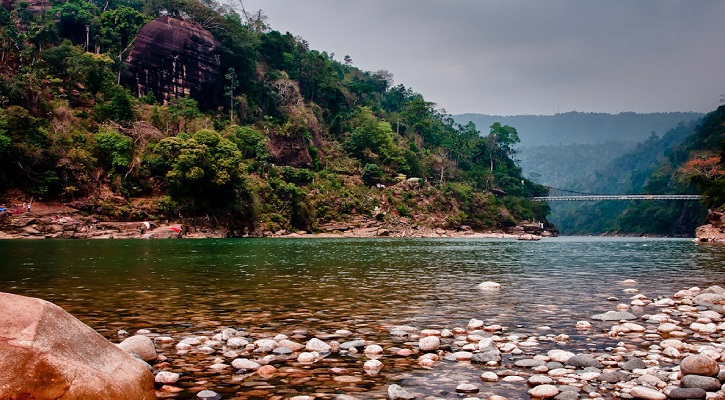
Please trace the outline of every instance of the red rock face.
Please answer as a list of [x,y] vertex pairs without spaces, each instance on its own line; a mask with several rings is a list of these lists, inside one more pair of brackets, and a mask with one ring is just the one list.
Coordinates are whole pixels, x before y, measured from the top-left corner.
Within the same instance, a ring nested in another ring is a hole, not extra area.
[[92,329],[52,303],[37,299],[4,293],[0,293],[0,399],[155,399],[154,377],[143,364],[108,341]]
[[221,75],[220,68],[220,43],[207,31],[197,24],[164,16],[148,23],[141,28],[126,62],[131,75],[131,86],[136,88],[139,96],[152,92],[158,101],[166,102],[171,99],[181,97],[191,97],[198,101],[201,106],[211,105]]

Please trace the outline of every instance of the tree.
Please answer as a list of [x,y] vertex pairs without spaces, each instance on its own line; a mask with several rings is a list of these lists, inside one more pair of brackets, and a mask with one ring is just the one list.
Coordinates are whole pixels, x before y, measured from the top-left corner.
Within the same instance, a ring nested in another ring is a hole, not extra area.
[[150,16],[144,15],[129,7],[123,6],[116,9],[103,12],[100,17],[99,26],[99,43],[101,47],[106,49],[106,51],[112,53],[117,60],[122,61],[122,55],[129,48],[142,26],[151,20]]
[[229,97],[230,105],[230,123],[234,123],[234,99],[235,101],[234,93],[235,89],[240,85],[236,79],[236,74],[234,68],[229,68],[225,76],[225,79],[227,83],[224,88],[225,92],[225,95]]

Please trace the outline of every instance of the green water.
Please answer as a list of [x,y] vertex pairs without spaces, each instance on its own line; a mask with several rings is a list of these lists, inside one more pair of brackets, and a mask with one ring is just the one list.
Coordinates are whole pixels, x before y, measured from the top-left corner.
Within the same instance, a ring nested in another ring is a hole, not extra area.
[[[697,244],[684,240],[645,239],[559,238],[535,242],[459,239],[260,239],[238,240],[68,240],[0,241],[0,291],[42,298],[56,303],[116,343],[118,329],[131,332],[143,328],[175,339],[228,326],[246,330],[251,338],[298,333],[299,340],[348,328],[356,337],[383,343],[391,341],[387,330],[393,325],[410,325],[420,328],[465,326],[470,318],[482,319],[488,324],[500,324],[523,335],[539,334],[542,326],[577,337],[573,325],[595,313],[614,309],[606,299],[615,295],[628,302],[619,282],[625,279],[637,279],[639,292],[651,298],[685,288],[725,283],[725,247]],[[414,361],[391,358],[382,374],[357,385],[356,396],[379,397],[388,383],[403,382],[416,387],[420,379],[435,383],[436,374],[461,373],[445,363],[434,372],[419,369]],[[271,382],[270,394],[284,388],[301,393],[333,394],[349,392],[317,376],[330,364],[303,368],[315,378],[308,384],[284,384],[284,379]],[[231,396],[249,389],[230,378],[203,374],[210,388]],[[501,282],[502,291],[485,295],[475,287],[482,281]],[[329,362],[359,371],[361,359],[340,357]],[[571,343],[571,348],[610,345],[604,338],[597,342]],[[211,362],[202,356],[173,366],[181,371],[192,363]],[[421,393],[436,393],[433,387],[420,387]],[[190,382],[199,377],[188,371],[185,376]],[[191,390],[180,394],[180,398],[194,394]]]

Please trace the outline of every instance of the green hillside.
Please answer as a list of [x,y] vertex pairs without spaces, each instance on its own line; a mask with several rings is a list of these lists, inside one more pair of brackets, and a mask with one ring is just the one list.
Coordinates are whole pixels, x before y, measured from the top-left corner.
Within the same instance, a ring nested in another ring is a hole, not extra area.
[[[14,2],[9,9],[0,7],[0,35],[3,51],[0,61],[0,196],[7,203],[28,199],[74,203],[103,219],[177,218],[225,227],[231,236],[284,229],[316,232],[322,225],[364,216],[392,223],[406,218],[432,225],[480,229],[509,227],[522,220],[545,220],[548,206],[525,199],[546,191],[524,177],[512,158],[519,140],[516,127],[491,122],[478,129],[473,123],[459,124],[409,87],[394,84],[389,71],[360,71],[346,56],[339,62],[334,55],[312,49],[302,38],[271,30],[261,12],[246,14],[217,3],[180,0],[131,0],[91,1],[70,0],[47,3]],[[168,44],[185,53],[177,60],[164,60],[175,69],[150,63],[168,50],[151,36],[139,40],[139,32],[152,32],[152,23],[160,33],[166,24],[176,24]],[[171,73],[175,80],[152,87]],[[190,32],[181,44],[173,41],[185,32]]]

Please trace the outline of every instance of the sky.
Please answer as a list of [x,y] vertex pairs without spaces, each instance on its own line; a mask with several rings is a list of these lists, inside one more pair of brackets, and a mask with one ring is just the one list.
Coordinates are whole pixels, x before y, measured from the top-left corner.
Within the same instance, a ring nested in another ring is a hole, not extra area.
[[643,112],[689,111],[708,112],[717,108],[725,91],[725,0],[356,0],[242,0],[246,11],[262,9],[272,29],[303,37],[313,49],[334,53],[337,61],[349,54],[355,66],[368,71],[387,70],[393,74],[395,83],[409,87],[451,114],[476,113],[499,115],[546,115],[571,111],[616,113],[628,111]]

